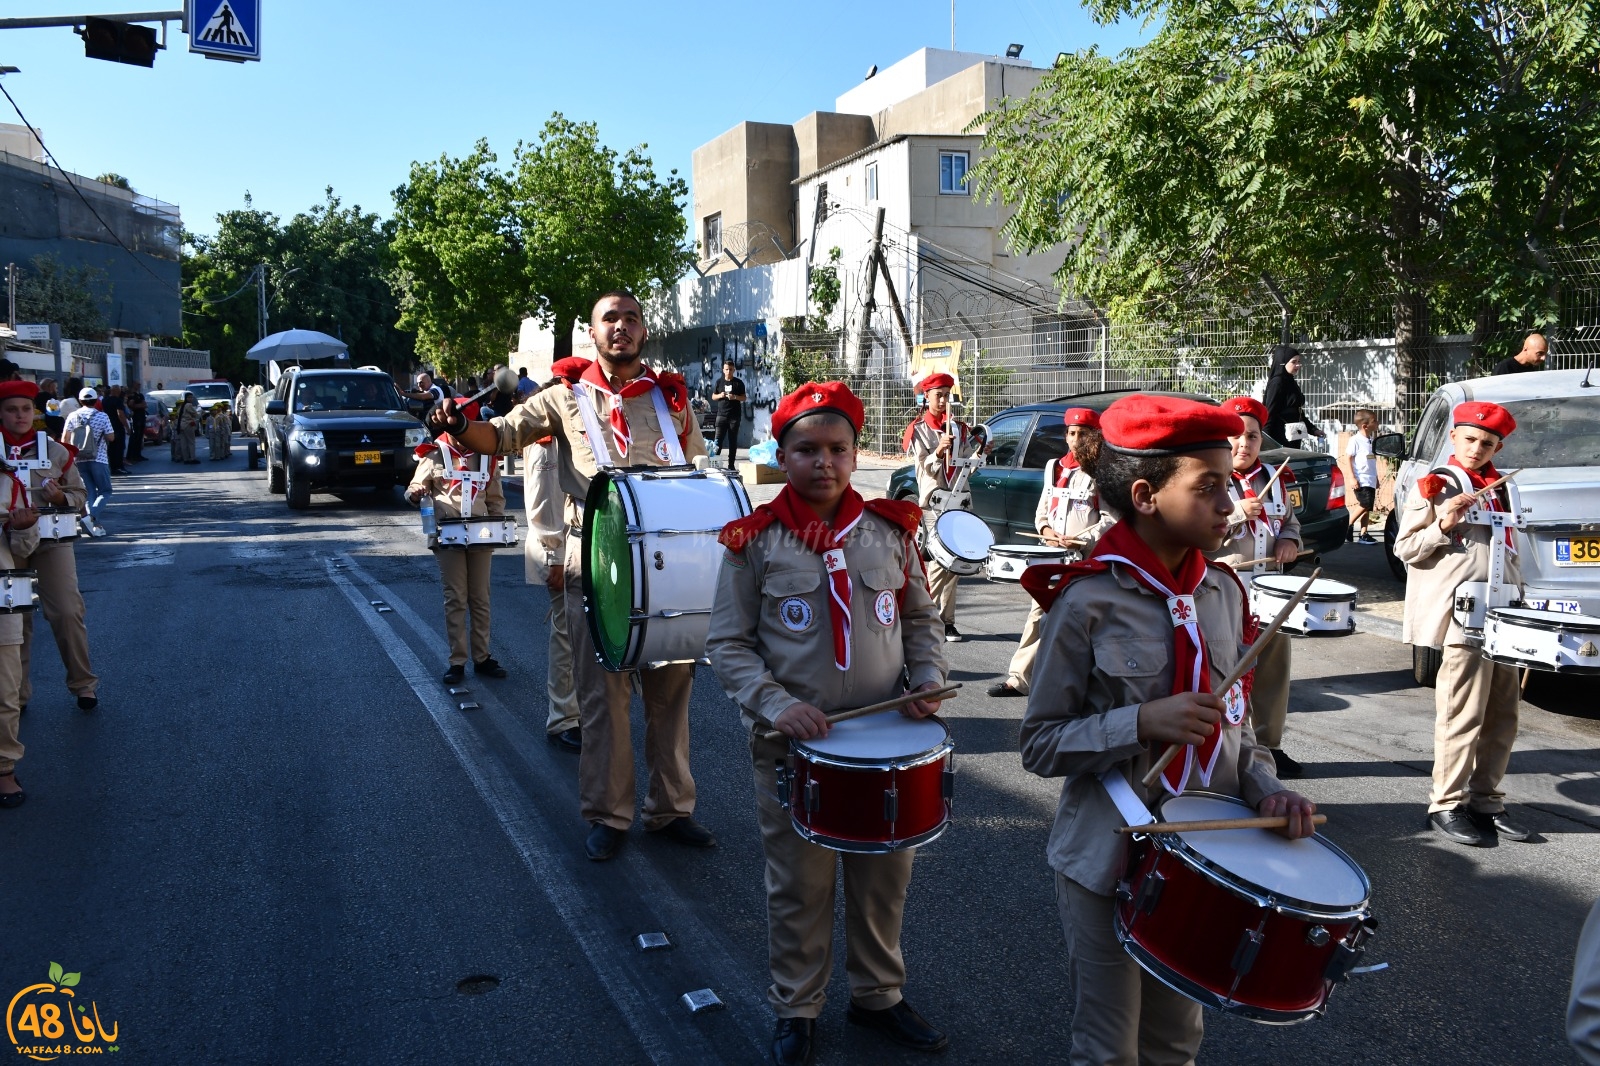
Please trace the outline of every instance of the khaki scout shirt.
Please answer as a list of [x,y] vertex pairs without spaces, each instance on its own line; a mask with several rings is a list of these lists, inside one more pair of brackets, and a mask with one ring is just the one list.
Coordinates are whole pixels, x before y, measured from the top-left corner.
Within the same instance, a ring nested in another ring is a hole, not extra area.
[[[554,436],[560,455],[559,482],[564,493],[580,502],[586,498],[591,478],[600,470],[587,436],[573,388],[546,388],[535,394],[503,416],[488,419],[499,435],[498,454],[514,454],[543,437]],[[616,456],[609,420],[613,397],[590,389],[601,431],[607,435],[605,445],[617,466],[667,466],[655,449],[663,437],[654,401],[648,393],[623,401],[631,438],[627,457]],[[672,433],[687,435],[681,446],[688,463],[707,454],[705,443],[686,406],[684,411],[671,413]],[[614,389],[623,383],[612,379]]]
[[[1445,491],[1430,501],[1419,491],[1411,492],[1402,513],[1393,553],[1407,566],[1406,594],[1402,639],[1406,643],[1436,648],[1465,641],[1463,629],[1452,620],[1456,587],[1464,582],[1488,580],[1490,567],[1491,535],[1501,535],[1488,525],[1459,523],[1447,534],[1438,528],[1443,504],[1464,491],[1454,472],[1447,474]],[[1506,552],[1505,582],[1520,588],[1522,579],[1516,555]],[[1505,486],[1495,491],[1503,508],[1513,509],[1521,503],[1515,493],[1507,494]]]
[[1042,534],[1051,523],[1049,513],[1052,497],[1062,495],[1057,511],[1056,532],[1065,539],[1083,541],[1082,553],[1086,556],[1100,536],[1116,522],[1115,515],[1098,508],[1096,480],[1082,469],[1073,469],[1066,488],[1058,488],[1056,482],[1059,475],[1059,461],[1051,460],[1044,469],[1044,486],[1034,516],[1035,529]]
[[918,490],[918,504],[927,508],[932,494],[937,489],[950,489],[950,483],[945,474],[946,463],[969,457],[976,451],[976,443],[971,427],[947,417],[946,428],[952,428],[959,425],[965,430],[965,445],[961,447],[959,438],[955,439],[948,456],[938,456],[936,452],[944,435],[934,430],[919,416],[913,426],[912,436],[907,452],[914,464]]
[[[433,497],[436,522],[457,520],[461,517],[464,482],[447,478],[446,470],[439,451],[435,448],[420,458],[407,491],[421,488]],[[473,517],[503,517],[505,513],[505,499],[497,459],[490,457],[489,464],[490,478],[474,505]],[[470,469],[476,466],[479,456],[469,452],[466,457]]]
[[727,693],[744,711],[746,726],[754,727],[753,713],[770,722],[791,705],[802,701],[829,713],[891,699],[903,691],[902,668],[908,669],[912,690],[928,682],[943,683],[945,673],[942,627],[913,546],[909,554],[904,530],[868,510],[846,540],[844,553],[851,580],[852,653],[850,670],[840,671],[835,662],[829,585],[822,556],[811,551],[778,522],[768,527],[739,553],[727,551],[720,565],[707,642],[709,661]]
[[[83,512],[87,501],[88,493],[76,460],[65,446],[55,440],[46,438],[48,455],[52,465],[49,471],[31,471],[29,477],[30,497],[35,507],[50,507],[78,514]],[[36,525],[26,530],[8,532],[8,538],[13,555],[18,558],[30,558],[42,542]],[[54,480],[65,494],[65,501],[59,505],[47,503],[40,490],[45,480]],[[36,456],[37,436],[21,448],[21,459],[30,459]]]
[[[1265,503],[1275,502],[1283,507],[1285,514],[1278,517],[1282,524],[1279,532],[1275,537],[1268,526],[1264,529],[1263,542],[1258,542],[1244,513],[1242,506],[1243,495],[1234,479],[1229,478],[1229,494],[1235,501],[1235,507],[1229,518],[1229,529],[1221,549],[1206,557],[1234,566],[1255,558],[1271,558],[1280,540],[1294,541],[1297,545],[1302,543],[1300,522],[1289,502],[1282,478],[1274,485],[1270,499],[1260,495],[1276,469],[1263,464],[1251,480],[1252,488]],[[1253,570],[1260,572],[1277,568],[1259,563]],[[1273,518],[1264,512],[1261,520]]]
[[[1161,783],[1149,791],[1140,783],[1162,745],[1146,745],[1137,738],[1139,705],[1173,694],[1173,629],[1165,599],[1142,586],[1116,563],[1110,571],[1075,579],[1046,613],[1020,738],[1023,767],[1040,776],[1065,778],[1046,853],[1050,867],[1091,891],[1108,896],[1124,871],[1126,838],[1114,833],[1124,822],[1097,775],[1113,768],[1126,775],[1135,791],[1148,805],[1166,793]],[[1283,790],[1269,752],[1257,743],[1248,717],[1242,727],[1225,726],[1210,784],[1202,787],[1197,770],[1190,775],[1188,789],[1237,797],[1254,807],[1266,796]],[[1233,578],[1210,566],[1195,592],[1195,608],[1209,654],[1211,686],[1218,687],[1242,654],[1243,597]]]

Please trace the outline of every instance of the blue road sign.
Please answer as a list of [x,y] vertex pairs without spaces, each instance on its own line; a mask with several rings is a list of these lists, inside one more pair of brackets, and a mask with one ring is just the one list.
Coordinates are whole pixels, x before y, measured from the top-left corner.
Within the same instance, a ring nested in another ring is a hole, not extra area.
[[189,50],[212,58],[240,61],[260,59],[260,0],[190,0]]

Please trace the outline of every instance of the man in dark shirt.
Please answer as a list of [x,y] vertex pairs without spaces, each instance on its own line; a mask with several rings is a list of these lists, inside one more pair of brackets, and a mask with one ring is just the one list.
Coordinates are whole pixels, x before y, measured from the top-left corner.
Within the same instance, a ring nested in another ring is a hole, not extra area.
[[1515,356],[1509,357],[1499,362],[1493,371],[1495,376],[1542,370],[1548,353],[1548,344],[1546,339],[1541,333],[1530,333],[1525,340],[1521,351]]
[[102,409],[110,420],[117,439],[108,450],[108,456],[110,473],[117,475],[129,474],[124,462],[124,443],[127,433],[127,422],[126,403],[123,393],[123,387],[119,385],[108,386],[107,392],[102,401]]
[[720,454],[726,449],[727,469],[734,470],[742,415],[742,406],[746,399],[746,391],[744,383],[734,376],[735,367],[733,361],[723,361],[722,376],[717,382],[711,397],[715,419],[716,443]]

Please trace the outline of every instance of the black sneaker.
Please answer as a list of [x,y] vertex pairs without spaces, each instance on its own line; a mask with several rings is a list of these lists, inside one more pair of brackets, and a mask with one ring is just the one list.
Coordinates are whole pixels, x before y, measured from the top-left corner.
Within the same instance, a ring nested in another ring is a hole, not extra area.
[[463,681],[465,671],[464,664],[451,664],[443,676],[443,680],[445,684],[457,684]]
[[508,676],[508,671],[491,656],[482,661],[474,664],[474,672],[479,675],[494,678],[504,678]]
[[964,638],[953,623],[945,623],[944,628],[944,638],[946,642],[961,642]]
[[91,711],[96,709],[98,705],[98,700],[96,696],[92,695],[80,695],[76,697],[77,707],[83,711]]
[[1269,749],[1273,757],[1276,769],[1276,775],[1280,780],[1284,780],[1300,778],[1303,774],[1303,766],[1280,749]]

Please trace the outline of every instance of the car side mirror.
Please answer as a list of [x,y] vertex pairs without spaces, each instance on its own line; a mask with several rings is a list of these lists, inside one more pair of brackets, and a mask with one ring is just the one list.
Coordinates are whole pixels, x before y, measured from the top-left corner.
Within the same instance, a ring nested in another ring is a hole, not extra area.
[[1373,445],[1373,451],[1378,455],[1389,459],[1400,460],[1405,458],[1406,444],[1404,435],[1399,433],[1384,433],[1376,436]]
[[277,399],[267,401],[265,408],[265,414],[268,416],[282,416],[286,414],[286,406],[285,401]]

